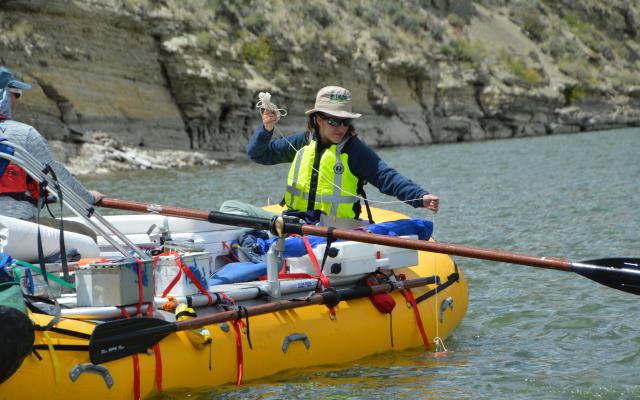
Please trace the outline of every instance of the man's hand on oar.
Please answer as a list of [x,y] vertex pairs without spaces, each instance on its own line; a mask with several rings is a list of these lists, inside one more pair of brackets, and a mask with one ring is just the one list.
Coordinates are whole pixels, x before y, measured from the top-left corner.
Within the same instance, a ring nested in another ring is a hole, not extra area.
[[387,236],[351,230],[346,230],[289,222],[281,218],[268,219],[221,213],[216,211],[204,211],[114,199],[104,198],[99,205],[110,208],[208,221],[214,223],[272,231],[275,235],[292,234],[306,234],[383,245],[493,261],[510,263],[577,273],[594,281],[619,290],[640,295],[640,258],[609,258],[577,263],[562,259],[532,256],[502,251],[469,247],[458,245]]

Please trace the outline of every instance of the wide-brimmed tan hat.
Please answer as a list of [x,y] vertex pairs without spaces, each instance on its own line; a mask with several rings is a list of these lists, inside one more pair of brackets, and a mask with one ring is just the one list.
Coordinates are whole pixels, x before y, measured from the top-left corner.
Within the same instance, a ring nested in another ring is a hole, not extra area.
[[357,118],[361,117],[361,114],[352,112],[352,96],[350,91],[344,88],[336,86],[326,86],[319,90],[317,94],[314,108],[307,111],[305,114],[311,114],[317,112],[321,112],[339,118]]

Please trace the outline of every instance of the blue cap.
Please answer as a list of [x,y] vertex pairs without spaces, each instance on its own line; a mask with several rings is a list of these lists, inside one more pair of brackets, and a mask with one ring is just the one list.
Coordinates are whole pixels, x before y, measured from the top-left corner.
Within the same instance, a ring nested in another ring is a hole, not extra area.
[[15,78],[13,75],[7,68],[0,66],[0,89],[13,88],[25,90],[31,89],[31,85],[25,83],[17,80]]

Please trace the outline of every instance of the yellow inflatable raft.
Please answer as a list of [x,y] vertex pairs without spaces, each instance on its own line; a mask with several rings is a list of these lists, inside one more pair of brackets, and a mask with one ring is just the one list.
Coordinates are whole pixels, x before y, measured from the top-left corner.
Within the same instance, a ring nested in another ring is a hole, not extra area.
[[[463,273],[447,255],[420,252],[418,265],[395,270],[395,276],[406,281],[437,275],[440,282],[403,291],[395,290],[388,292],[396,304],[390,314],[379,312],[368,296],[341,301],[331,308],[326,305],[305,305],[245,318],[240,310],[238,320],[170,333],[143,352],[99,364],[92,364],[88,348],[97,322],[64,318],[50,331],[36,331],[33,353],[26,357],[17,372],[0,386],[0,399],[112,399],[145,398],[161,392],[176,389],[209,387],[267,377],[282,371],[349,362],[381,352],[406,350],[427,345],[432,352],[436,338],[446,338],[462,320],[467,309],[468,293]],[[400,214],[376,210],[376,218],[381,221],[403,218]],[[290,294],[279,301],[300,301],[310,294],[308,288],[301,292]],[[224,311],[218,307],[210,306],[195,309],[199,317]],[[44,326],[51,317],[33,313],[32,320]],[[162,317],[171,325],[173,313],[156,310],[155,316]],[[247,309],[265,303],[265,299],[245,303]]]

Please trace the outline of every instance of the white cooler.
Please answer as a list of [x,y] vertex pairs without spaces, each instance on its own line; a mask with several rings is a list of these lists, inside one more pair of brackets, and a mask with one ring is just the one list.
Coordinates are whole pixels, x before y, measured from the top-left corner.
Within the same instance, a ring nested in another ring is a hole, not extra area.
[[[167,287],[171,284],[178,275],[180,275],[178,280],[166,295],[169,296],[186,296],[201,293],[197,286],[189,277],[189,275],[181,270],[177,263],[175,255],[159,255],[155,267],[155,281],[156,285],[155,296],[162,296]],[[191,274],[202,286],[206,290],[208,290],[208,278],[212,272],[213,266],[213,255],[208,252],[198,252],[196,253],[186,253],[180,254],[180,259],[183,266],[189,269]]]

